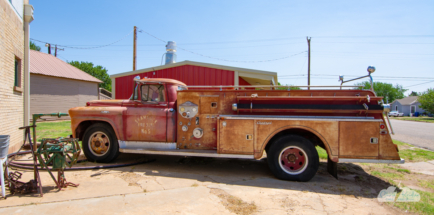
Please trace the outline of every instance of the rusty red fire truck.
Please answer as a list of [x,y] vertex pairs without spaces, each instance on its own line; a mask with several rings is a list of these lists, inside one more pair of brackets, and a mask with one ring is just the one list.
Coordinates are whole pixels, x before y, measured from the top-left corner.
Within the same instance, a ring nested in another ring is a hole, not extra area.
[[[341,78],[341,87],[311,86],[306,90],[292,90],[286,86],[187,86],[182,82],[171,79],[138,79],[131,80],[135,82],[133,94],[128,100],[99,100],[87,102],[86,106],[69,109],[73,136],[82,140],[83,150],[88,160],[99,162],[111,162],[121,153],[130,153],[248,159],[262,159],[266,157],[270,169],[277,178],[286,180],[309,181],[316,173],[320,164],[316,146],[326,149],[328,156],[328,171],[337,178],[337,162],[348,162],[403,163],[398,153],[398,148],[392,141],[390,133],[393,132],[386,114],[390,109],[374,91],[351,88],[342,85],[345,81]],[[369,67],[369,75],[362,77],[370,77],[375,68]]]

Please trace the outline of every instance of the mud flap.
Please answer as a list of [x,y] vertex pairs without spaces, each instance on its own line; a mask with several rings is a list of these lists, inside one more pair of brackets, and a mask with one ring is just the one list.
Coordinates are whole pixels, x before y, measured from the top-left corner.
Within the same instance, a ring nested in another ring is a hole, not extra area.
[[331,175],[337,179],[338,179],[337,172],[337,162],[333,162],[328,156],[327,163],[327,170]]

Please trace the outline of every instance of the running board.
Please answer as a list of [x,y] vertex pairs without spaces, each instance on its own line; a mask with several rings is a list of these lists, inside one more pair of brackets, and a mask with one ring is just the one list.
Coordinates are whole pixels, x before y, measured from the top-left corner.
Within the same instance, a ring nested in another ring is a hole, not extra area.
[[185,156],[207,157],[225,158],[229,158],[250,159],[254,159],[254,155],[229,154],[220,154],[215,150],[191,150],[187,149],[165,150],[156,150],[134,149],[119,149],[119,151],[123,153],[144,154],[168,155]]
[[339,158],[339,163],[379,163],[396,164],[404,164],[405,162],[405,160],[401,158],[401,160],[387,160],[369,159],[355,159]]

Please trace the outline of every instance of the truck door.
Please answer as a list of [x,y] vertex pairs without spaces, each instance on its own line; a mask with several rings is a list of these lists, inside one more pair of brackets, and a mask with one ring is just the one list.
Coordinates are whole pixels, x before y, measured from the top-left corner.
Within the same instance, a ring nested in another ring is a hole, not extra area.
[[137,92],[138,97],[134,98],[132,102],[128,104],[124,120],[124,127],[127,141],[157,142],[166,142],[166,129],[168,105],[167,99],[167,95],[164,84],[143,84]]

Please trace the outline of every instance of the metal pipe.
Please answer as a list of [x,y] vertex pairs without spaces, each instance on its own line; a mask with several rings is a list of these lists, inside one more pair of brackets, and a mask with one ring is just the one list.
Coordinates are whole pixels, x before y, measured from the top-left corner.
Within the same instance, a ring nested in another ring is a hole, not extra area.
[[23,79],[24,85],[24,121],[23,125],[28,127],[30,120],[30,50],[29,46],[30,42],[30,23],[34,20],[33,15],[33,6],[28,4],[24,4],[24,39],[24,81]]
[[342,85],[344,83],[350,82],[356,80],[363,79],[361,78],[371,77],[371,79],[373,78],[369,75],[371,74],[364,76],[353,79],[346,81],[342,81]]
[[391,133],[394,135],[395,134],[391,124],[390,121],[388,114],[389,113],[386,113],[386,117],[388,121],[389,126],[391,130]]

